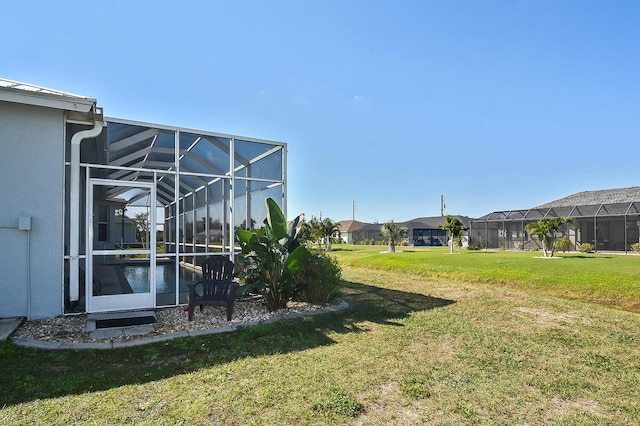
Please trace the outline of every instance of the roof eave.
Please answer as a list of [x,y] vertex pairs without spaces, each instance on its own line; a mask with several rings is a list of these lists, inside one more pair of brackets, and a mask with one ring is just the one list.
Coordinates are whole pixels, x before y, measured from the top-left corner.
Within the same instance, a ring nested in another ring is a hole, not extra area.
[[69,111],[75,111],[85,113],[91,112],[96,105],[96,99],[88,98],[58,96],[53,94],[45,94],[33,92],[14,90],[7,88],[0,88],[0,101],[10,102],[51,108]]

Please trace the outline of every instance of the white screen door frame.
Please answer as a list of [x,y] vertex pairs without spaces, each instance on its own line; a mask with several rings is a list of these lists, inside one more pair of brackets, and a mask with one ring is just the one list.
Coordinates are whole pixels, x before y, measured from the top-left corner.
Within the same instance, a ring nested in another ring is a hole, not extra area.
[[[155,230],[156,218],[156,188],[154,183],[125,181],[92,178],[87,186],[86,209],[87,214],[85,223],[87,224],[85,283],[86,291],[86,309],[88,313],[142,309],[146,309],[155,307],[156,281],[156,234]],[[125,250],[124,247],[111,249],[94,249],[94,231],[98,218],[94,211],[94,190],[96,186],[117,187],[124,187],[132,189],[141,189],[148,191],[149,207],[149,245],[148,249]],[[120,294],[98,295],[93,295],[94,260],[99,256],[119,257],[123,258],[131,255],[145,255],[149,261],[149,291]]]

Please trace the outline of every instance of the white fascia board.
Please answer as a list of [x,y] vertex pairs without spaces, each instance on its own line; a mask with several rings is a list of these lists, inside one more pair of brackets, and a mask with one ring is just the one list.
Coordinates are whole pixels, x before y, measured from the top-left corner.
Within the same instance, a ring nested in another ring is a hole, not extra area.
[[34,92],[30,93],[23,91],[2,90],[0,87],[0,101],[10,102],[45,107],[70,111],[74,111],[86,113],[92,111],[97,101],[90,98],[80,98],[49,95],[45,95]]

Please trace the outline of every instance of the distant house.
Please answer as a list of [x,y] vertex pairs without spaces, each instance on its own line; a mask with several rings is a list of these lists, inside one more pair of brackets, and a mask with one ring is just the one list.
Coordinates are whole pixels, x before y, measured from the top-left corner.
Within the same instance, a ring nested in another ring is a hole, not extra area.
[[340,231],[339,232],[339,236],[343,243],[350,244],[354,244],[354,233],[360,229],[367,224],[363,222],[361,222],[354,220],[346,220],[338,222]]
[[352,231],[352,244],[371,244],[377,242],[381,242],[385,239],[380,235],[381,223],[365,223],[357,229]]
[[486,248],[527,249],[538,246],[538,241],[529,241],[525,228],[528,223],[535,222],[542,218],[563,216],[575,219],[576,228],[565,225],[558,234],[568,236],[573,244],[574,249],[581,243],[592,243],[596,250],[629,251],[631,245],[640,241],[640,187],[634,187],[580,192],[533,208],[519,210],[495,211],[470,222],[470,242]]
[[[448,231],[439,227],[447,222],[445,217],[440,216],[428,217],[417,218],[400,224],[408,228],[409,244],[415,246],[444,246],[448,245]],[[451,215],[461,221],[466,228],[469,228],[470,219],[469,217],[457,215]],[[466,245],[466,237],[463,241],[463,245]]]
[[[408,227],[408,238],[404,241],[407,245],[418,246],[446,246],[448,243],[448,234],[446,230],[439,228],[439,225],[446,224],[446,219],[440,215],[433,217],[422,217],[403,222],[397,222],[398,227]],[[386,240],[380,235],[381,223],[366,223],[350,220],[352,221],[341,221],[341,236],[344,242],[350,244],[355,244],[377,242],[383,243]],[[464,216],[454,215],[468,228],[470,222],[470,218]]]
[[123,217],[116,209],[113,226],[113,230],[114,234],[113,241],[122,247],[133,247],[141,245],[140,237],[137,232],[136,223],[136,219],[126,216]]
[[[484,248],[522,249],[540,248],[540,241],[530,240],[526,232],[526,225],[546,217],[564,216],[576,220],[576,227],[565,225],[559,230],[558,236],[568,236],[575,250],[582,243],[592,243],[596,250],[629,252],[633,243],[640,243],[640,186],[633,187],[586,191],[581,192],[529,209],[496,211],[476,219],[457,215],[467,229],[463,244],[471,244]],[[407,244],[417,246],[435,246],[448,244],[447,232],[438,227],[446,222],[443,216],[417,218],[396,224],[408,227]],[[363,242],[383,242],[380,232],[381,224],[377,224],[349,221],[344,221],[342,240],[354,244],[359,244]]]
[[[0,78],[0,239],[2,246],[0,253],[0,317],[25,317],[33,319],[69,314],[144,309],[185,304],[187,300],[187,284],[194,278],[182,273],[181,266],[199,264],[212,253],[235,257],[234,231],[244,223],[263,223],[266,214],[264,200],[268,197],[278,201],[286,215],[286,143],[106,117],[96,99]],[[136,234],[135,213],[149,216],[141,231]]]

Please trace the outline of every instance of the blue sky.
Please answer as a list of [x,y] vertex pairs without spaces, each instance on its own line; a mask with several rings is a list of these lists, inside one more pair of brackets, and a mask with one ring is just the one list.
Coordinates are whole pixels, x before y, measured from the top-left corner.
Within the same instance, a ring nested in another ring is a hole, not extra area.
[[640,1],[533,1],[164,1],[57,2],[24,0],[13,10],[4,6],[0,76],[96,98],[109,116],[288,142],[288,217],[303,213],[340,220],[352,218],[352,200],[356,203],[355,219],[368,222],[401,221],[440,214],[440,194],[446,195],[446,213],[477,217],[495,210],[525,209],[581,191],[636,186],[640,146]]

